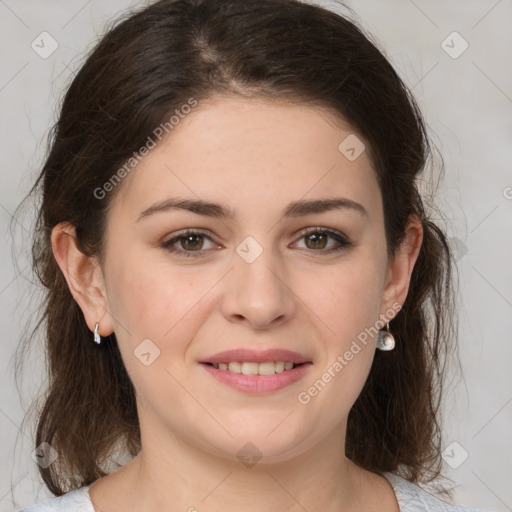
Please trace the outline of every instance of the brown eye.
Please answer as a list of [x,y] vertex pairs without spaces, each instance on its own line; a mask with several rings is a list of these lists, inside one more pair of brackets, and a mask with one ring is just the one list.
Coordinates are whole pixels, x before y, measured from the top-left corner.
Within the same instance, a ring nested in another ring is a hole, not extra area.
[[[308,248],[313,249],[323,249],[326,247],[329,236],[324,233],[320,232],[313,232],[306,235],[305,239],[311,243],[311,246],[308,246]],[[305,245],[308,245],[307,241]]]
[[198,234],[191,234],[183,236],[178,239],[181,240],[181,247],[186,250],[200,250],[203,244],[203,239],[202,235]]
[[210,236],[200,231],[188,230],[162,243],[161,246],[170,252],[175,253],[178,255],[188,257],[201,255],[203,251],[207,251],[208,247],[204,248],[205,242],[209,241],[211,244],[210,248],[213,247],[217,247]]
[[[309,252],[317,252],[323,254],[331,253],[334,252],[349,248],[353,245],[346,236],[336,231],[319,228],[314,228],[314,229],[303,232],[300,240],[304,239],[306,248]],[[333,240],[335,243],[329,247],[329,240]]]

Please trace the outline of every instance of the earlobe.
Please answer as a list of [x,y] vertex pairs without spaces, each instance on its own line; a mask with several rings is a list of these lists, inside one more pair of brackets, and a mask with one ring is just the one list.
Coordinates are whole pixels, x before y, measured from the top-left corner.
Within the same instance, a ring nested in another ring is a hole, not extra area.
[[82,310],[89,329],[93,332],[97,322],[100,322],[101,335],[105,336],[113,332],[113,324],[109,310],[102,271],[97,258],[85,255],[78,247],[75,229],[73,225],[67,222],[62,222],[53,228],[51,236],[52,250],[57,263],[65,278],[71,294]]

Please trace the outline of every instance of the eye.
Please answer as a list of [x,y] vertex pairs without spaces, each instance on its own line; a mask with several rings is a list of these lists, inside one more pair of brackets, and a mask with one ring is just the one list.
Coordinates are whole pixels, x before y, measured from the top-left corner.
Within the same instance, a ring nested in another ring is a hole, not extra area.
[[[353,245],[346,236],[339,232],[321,227],[314,227],[302,232],[299,240],[305,239],[306,249],[311,252],[318,252],[325,254],[340,251],[348,248]],[[326,249],[329,238],[337,242],[332,246]]]
[[[194,257],[201,254],[205,250],[204,245],[205,240],[209,240],[213,247],[217,245],[213,243],[212,238],[203,231],[187,230],[178,235],[162,243],[161,246],[170,252],[189,257]],[[181,246],[181,248],[175,247],[177,244]]]

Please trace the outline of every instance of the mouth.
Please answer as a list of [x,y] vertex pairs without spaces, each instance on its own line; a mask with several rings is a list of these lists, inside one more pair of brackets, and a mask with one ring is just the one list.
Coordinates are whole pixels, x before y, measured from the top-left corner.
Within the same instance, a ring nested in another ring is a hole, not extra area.
[[200,364],[216,381],[237,391],[251,395],[256,395],[267,394],[278,391],[292,385],[303,378],[308,372],[310,367],[313,366],[313,362],[296,363],[289,361],[266,361],[262,362],[248,361],[230,361],[223,363],[216,363],[204,362]]
[[297,352],[277,348],[260,351],[249,349],[239,349],[223,351],[198,362],[212,377],[223,384],[242,392],[252,394],[268,393],[287,387],[302,378],[313,364],[310,358]]

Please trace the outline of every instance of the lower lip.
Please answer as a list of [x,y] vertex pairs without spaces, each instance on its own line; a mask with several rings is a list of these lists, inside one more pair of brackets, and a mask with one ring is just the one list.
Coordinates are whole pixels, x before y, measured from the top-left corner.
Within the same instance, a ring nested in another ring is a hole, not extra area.
[[304,363],[290,370],[286,370],[280,373],[265,376],[255,375],[248,375],[231,372],[227,370],[223,370],[217,369],[208,364],[200,363],[214,378],[240,391],[255,394],[267,393],[281,389],[299,380],[308,370],[312,363]]

